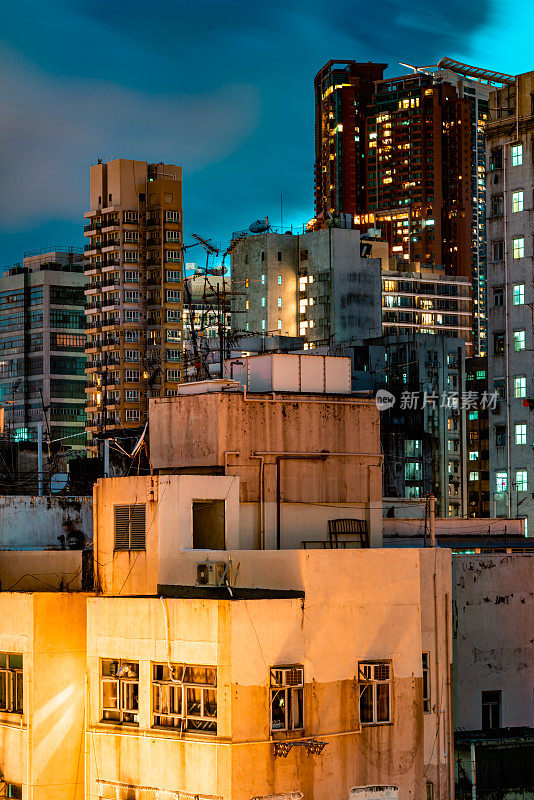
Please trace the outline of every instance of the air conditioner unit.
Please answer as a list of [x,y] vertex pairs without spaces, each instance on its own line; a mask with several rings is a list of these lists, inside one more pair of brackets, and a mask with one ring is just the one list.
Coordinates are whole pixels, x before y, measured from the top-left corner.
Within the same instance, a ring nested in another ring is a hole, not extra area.
[[217,586],[221,585],[227,564],[222,561],[208,561],[197,563],[197,585],[202,586]]

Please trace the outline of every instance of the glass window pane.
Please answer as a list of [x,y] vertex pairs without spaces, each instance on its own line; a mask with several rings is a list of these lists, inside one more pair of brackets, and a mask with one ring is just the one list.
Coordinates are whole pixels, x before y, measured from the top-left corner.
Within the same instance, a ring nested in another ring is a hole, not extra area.
[[373,722],[373,704],[372,700],[373,694],[373,688],[371,684],[363,686],[363,690],[360,686],[361,693],[360,700],[360,721],[363,723],[369,723]]
[[291,725],[292,729],[300,729],[304,727],[303,691],[303,689],[301,688],[291,690],[290,700],[291,702]]
[[14,708],[13,710],[17,713],[23,713],[23,674],[19,672],[15,674],[14,679],[15,685],[14,690]]
[[138,682],[126,682],[121,684],[122,688],[122,708],[129,710],[138,710]]
[[376,685],[377,691],[377,721],[389,721],[389,696],[390,688],[389,684],[379,684]]
[[15,669],[23,669],[23,658],[22,654],[15,654],[11,653],[13,654],[9,654],[9,664],[10,668]]
[[8,693],[7,689],[8,685],[8,673],[4,672],[0,672],[0,710],[7,710],[8,705]]
[[114,681],[104,681],[102,687],[102,700],[103,708],[118,708],[118,683]]
[[215,690],[208,690],[204,690],[204,716],[209,717],[216,718],[217,714],[217,696]]
[[196,716],[198,717],[202,715],[201,710],[202,688],[187,687],[187,716]]
[[282,730],[286,729],[286,690],[271,690],[271,708],[272,730]]

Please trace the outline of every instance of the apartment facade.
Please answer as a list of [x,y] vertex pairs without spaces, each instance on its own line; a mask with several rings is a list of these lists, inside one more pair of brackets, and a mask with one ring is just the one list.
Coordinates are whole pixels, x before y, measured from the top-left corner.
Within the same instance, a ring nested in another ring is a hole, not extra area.
[[533,282],[533,220],[532,188],[534,184],[533,148],[534,114],[532,95],[534,88],[534,72],[517,75],[515,86],[508,86],[498,92],[491,106],[491,118],[486,131],[489,169],[487,176],[488,240],[488,309],[490,340],[488,367],[490,389],[498,392],[499,402],[490,417],[489,441],[491,498],[493,515],[526,517],[530,526],[534,525],[534,503],[532,499],[534,471],[532,443],[534,421],[528,400],[534,398],[533,368],[534,333],[532,324]]
[[[486,352],[485,194],[484,189],[485,151],[483,140],[489,97],[495,87],[513,83],[513,77],[465,65],[444,57],[436,67],[418,70],[414,68],[414,74],[390,79],[374,78],[374,86],[353,101],[360,116],[356,132],[349,122],[351,136],[345,136],[344,122],[338,120],[335,109],[328,112],[330,148],[316,148],[316,224],[321,227],[329,217],[350,214],[354,224],[363,229],[374,227],[384,230],[392,252],[408,261],[443,266],[448,274],[470,278],[473,294],[473,338],[476,354]],[[316,140],[325,126],[322,104],[351,90],[337,78],[328,74],[321,84],[316,83]],[[344,62],[347,75],[359,67],[355,62]],[[328,188],[321,183],[321,175],[331,175]],[[372,65],[382,72],[386,65]],[[362,177],[362,163],[366,171]]]
[[0,280],[0,395],[4,410],[4,432],[13,440],[37,440],[37,426],[42,426],[44,441],[52,441],[54,445],[70,448],[83,448],[85,444],[85,390],[84,265],[84,257],[76,247],[27,253],[22,263],[5,271]]
[[183,274],[182,197],[181,167],[120,159],[91,166],[90,210],[85,215],[86,256],[89,260],[86,275],[87,372],[89,384],[87,402],[87,429],[89,444],[95,448],[100,438],[142,428],[147,419],[148,397],[172,394],[182,379],[182,281]]

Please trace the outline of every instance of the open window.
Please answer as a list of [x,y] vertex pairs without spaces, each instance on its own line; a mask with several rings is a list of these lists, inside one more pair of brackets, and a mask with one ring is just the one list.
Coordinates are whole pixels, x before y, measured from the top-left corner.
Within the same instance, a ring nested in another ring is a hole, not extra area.
[[270,728],[272,733],[279,732],[286,732],[304,729],[304,671],[302,666],[290,666],[286,667],[273,667],[270,671]]
[[391,703],[391,662],[387,661],[380,662],[359,662],[359,699],[360,722],[365,725],[374,725],[392,722]]
[[215,500],[194,500],[192,505],[193,513],[193,548],[207,550],[226,550],[225,521],[225,501],[222,499]]
[[139,721],[138,707],[139,685],[139,667],[138,662],[128,661],[120,659],[101,659],[101,693],[102,721],[123,724],[132,724],[137,725]]
[[152,682],[153,686],[153,726],[212,733],[217,733],[217,667],[177,664],[153,664]]

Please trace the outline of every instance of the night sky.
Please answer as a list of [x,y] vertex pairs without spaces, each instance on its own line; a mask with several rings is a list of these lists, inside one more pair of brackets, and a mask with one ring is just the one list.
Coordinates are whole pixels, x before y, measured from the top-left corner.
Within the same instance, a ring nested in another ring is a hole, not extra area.
[[[82,245],[83,212],[88,208],[89,166],[99,158],[123,157],[182,164],[184,173],[184,219],[186,244],[192,231],[226,244],[232,231],[247,227],[254,219],[268,215],[273,225],[280,225],[280,192],[284,198],[284,226],[301,224],[313,215],[314,74],[329,58],[386,61],[389,76],[405,72],[398,61],[429,66],[445,55],[465,62],[510,73],[532,70],[532,5],[524,0],[513,6],[502,0],[411,0],[382,0],[376,3],[342,0],[273,0],[269,3],[165,0],[46,0],[20,0],[0,5],[0,264],[8,265],[21,259],[24,251],[54,245]],[[194,249],[187,260],[201,257]]]

